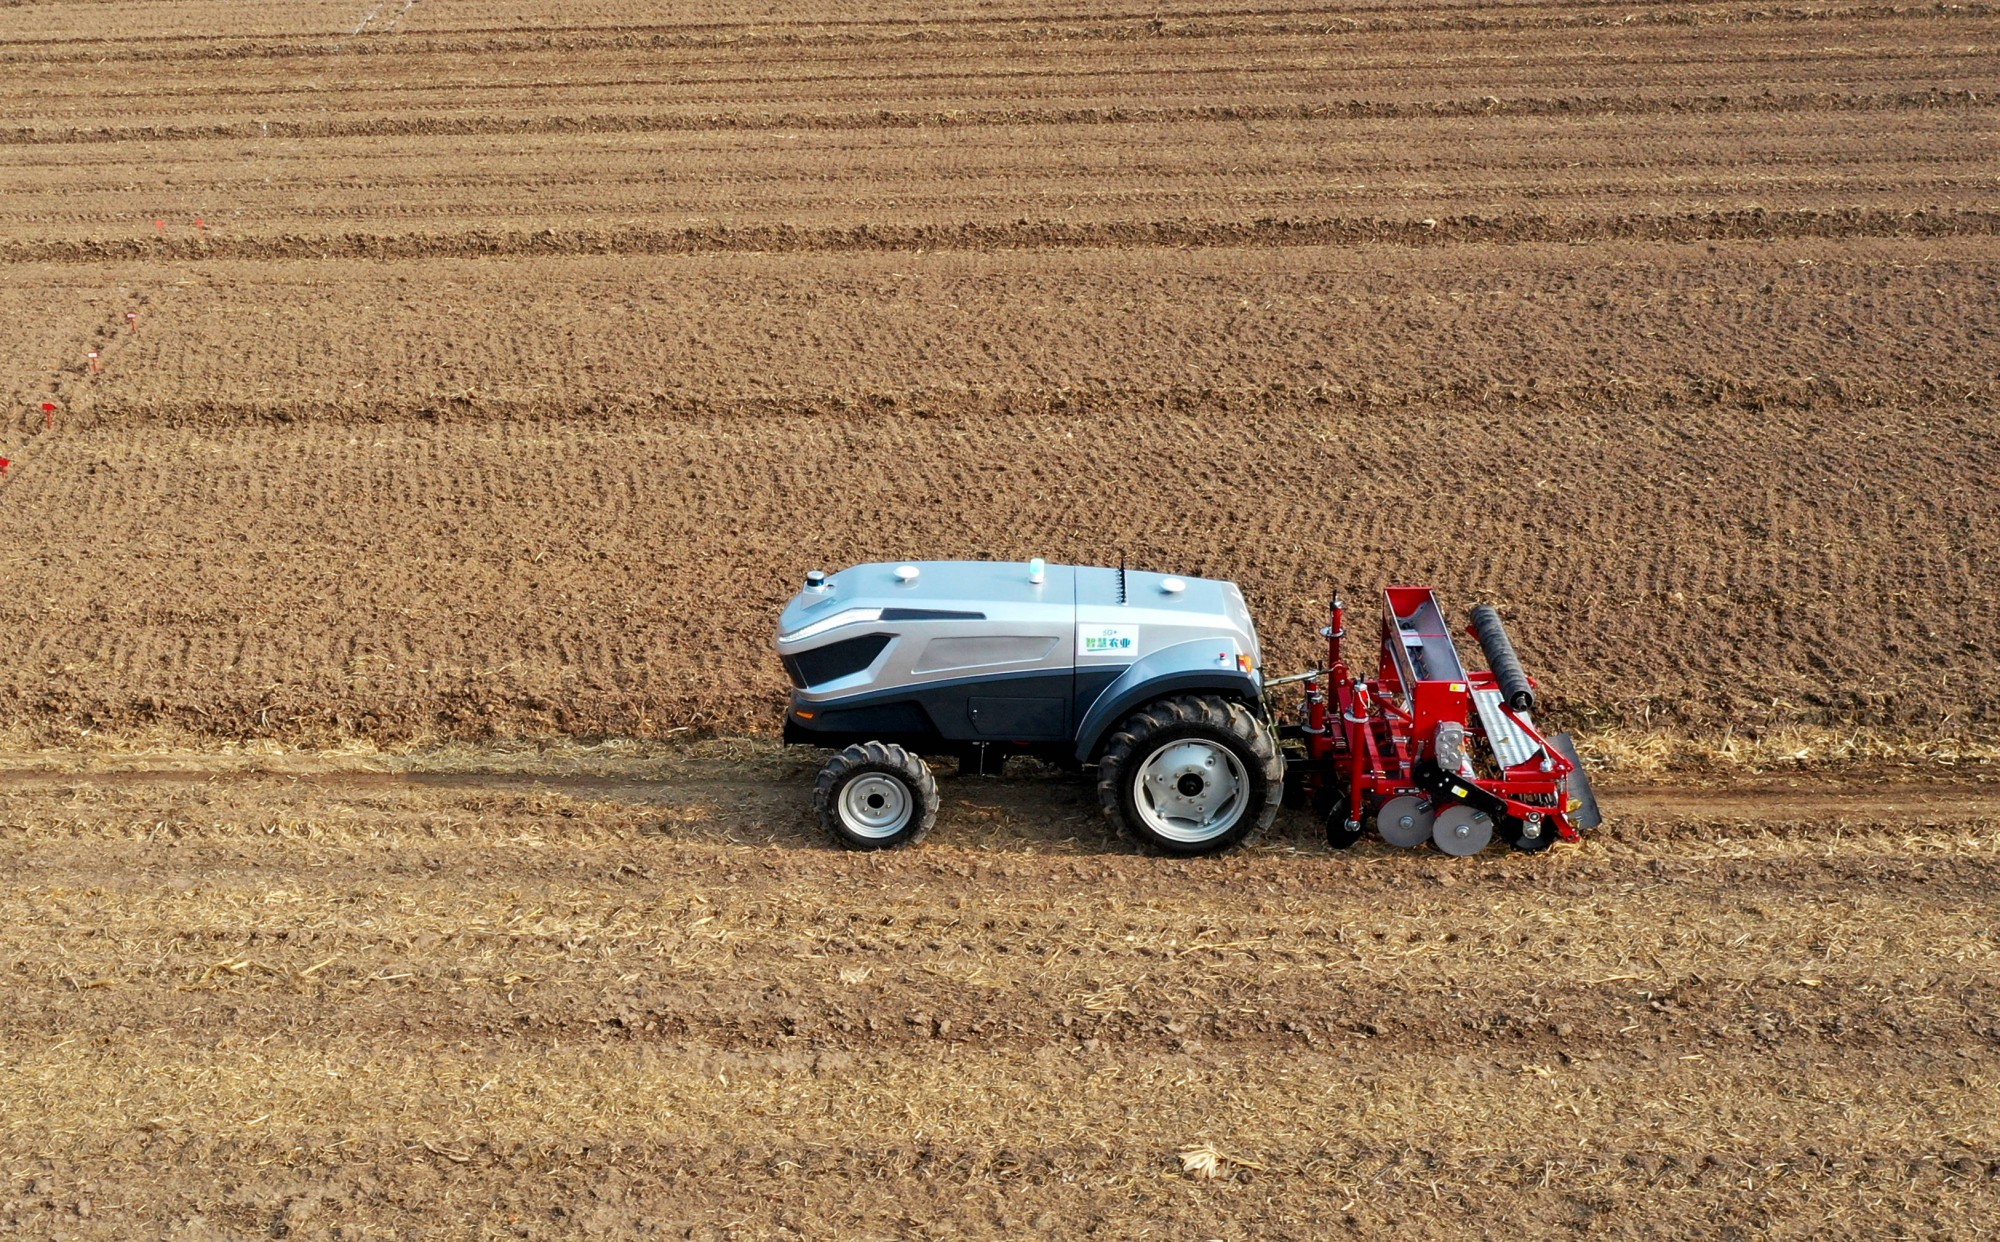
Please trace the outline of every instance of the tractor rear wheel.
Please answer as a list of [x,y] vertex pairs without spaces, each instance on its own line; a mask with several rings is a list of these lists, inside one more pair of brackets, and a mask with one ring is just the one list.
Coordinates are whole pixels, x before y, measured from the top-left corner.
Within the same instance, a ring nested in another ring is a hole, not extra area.
[[1201,855],[1239,845],[1274,820],[1282,799],[1284,762],[1271,729],[1240,702],[1212,695],[1182,695],[1151,703],[1123,721],[1111,736],[1098,762],[1099,801],[1106,816],[1139,842],[1173,855]]
[[873,850],[913,845],[921,841],[934,827],[941,799],[936,782],[925,762],[900,746],[876,741],[852,745],[833,756],[821,770],[815,783],[814,808],[820,822],[840,843],[850,849]]

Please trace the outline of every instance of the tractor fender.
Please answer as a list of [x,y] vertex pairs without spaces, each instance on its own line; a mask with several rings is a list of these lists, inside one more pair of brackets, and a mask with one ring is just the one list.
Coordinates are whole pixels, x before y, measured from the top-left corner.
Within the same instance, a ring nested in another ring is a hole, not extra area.
[[1241,671],[1237,657],[1243,653],[1236,642],[1224,636],[1187,641],[1157,650],[1133,662],[1105,688],[1084,714],[1077,731],[1075,755],[1079,762],[1093,762],[1108,732],[1144,704],[1176,694],[1207,692],[1241,700],[1254,706],[1260,701],[1261,683],[1257,673]]

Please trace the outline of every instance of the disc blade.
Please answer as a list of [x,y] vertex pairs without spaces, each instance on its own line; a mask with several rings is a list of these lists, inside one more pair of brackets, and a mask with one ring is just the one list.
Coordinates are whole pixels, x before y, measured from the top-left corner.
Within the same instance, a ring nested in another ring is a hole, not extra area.
[[1493,819],[1484,812],[1461,806],[1453,806],[1435,816],[1431,835],[1433,842],[1445,853],[1461,857],[1474,855],[1485,849],[1492,839],[1494,827]]
[[1400,848],[1416,848],[1432,835],[1433,813],[1423,800],[1411,795],[1402,795],[1385,802],[1377,813],[1377,830],[1387,844]]

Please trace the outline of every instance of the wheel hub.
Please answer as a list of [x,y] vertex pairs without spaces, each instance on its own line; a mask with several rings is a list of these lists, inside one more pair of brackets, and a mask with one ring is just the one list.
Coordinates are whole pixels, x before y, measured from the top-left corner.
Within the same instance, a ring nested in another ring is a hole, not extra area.
[[866,773],[849,781],[839,794],[839,812],[844,822],[856,835],[872,838],[891,837],[906,826],[914,812],[915,803],[905,785],[892,777],[879,773]]
[[1158,748],[1136,770],[1133,789],[1135,810],[1149,828],[1168,840],[1196,845],[1230,831],[1246,809],[1249,786],[1248,775],[1239,757],[1227,746],[1207,739],[1191,738],[1168,743]]

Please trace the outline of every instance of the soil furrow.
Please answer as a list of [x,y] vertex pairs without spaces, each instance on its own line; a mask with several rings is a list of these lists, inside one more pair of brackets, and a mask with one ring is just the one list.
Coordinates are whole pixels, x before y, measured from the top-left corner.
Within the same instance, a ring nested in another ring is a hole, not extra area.
[[1240,247],[1302,247],[1394,245],[1422,248],[1466,244],[1582,244],[1618,241],[1673,242],[1822,239],[1983,237],[2000,233],[2000,211],[1832,208],[1823,210],[1749,210],[1663,215],[1621,214],[1591,217],[1465,216],[1418,220],[1310,218],[1258,221],[1136,220],[1071,225],[1057,221],[803,228],[785,227],[512,231],[385,235],[348,233],[315,236],[0,242],[0,264],[316,259],[403,260],[428,258],[735,253],[818,253]]
[[242,34],[197,40],[172,35],[113,35],[0,41],[0,60],[32,63],[284,60],[556,51],[568,54],[696,49],[737,53],[759,49],[863,47],[889,55],[903,48],[952,43],[987,47],[1064,41],[1154,44],[1162,40],[1189,42],[1277,35],[1332,37],[1411,33],[1562,33],[1635,28],[1762,28],[1782,22],[1807,27],[1874,21],[1945,23],[1982,22],[1993,15],[1990,3],[1905,5],[1869,4],[1776,9],[1760,5],[1685,7],[1625,5],[1616,16],[1594,11],[1411,13],[1288,17],[1282,14],[1165,19],[1155,14],[1111,21],[1088,18],[1071,22],[1044,15],[938,30],[930,22],[877,25],[863,29],[803,29],[775,24],[760,28],[621,25],[579,28],[507,27],[433,34],[406,32],[396,39],[341,38],[333,33],[305,40]]
[[0,129],[0,146],[72,145],[187,142],[229,138],[296,140],[363,137],[650,133],[809,130],[1023,127],[1088,124],[1151,125],[1228,121],[1245,122],[1491,116],[1825,113],[2000,108],[2000,93],[1934,88],[1892,93],[1755,95],[1751,96],[1500,98],[1408,102],[1369,100],[1291,105],[1027,109],[873,110],[863,113],[814,112],[507,116],[501,115],[393,117],[385,116],[313,121],[251,120],[200,125],[141,125],[57,129],[40,126]]

